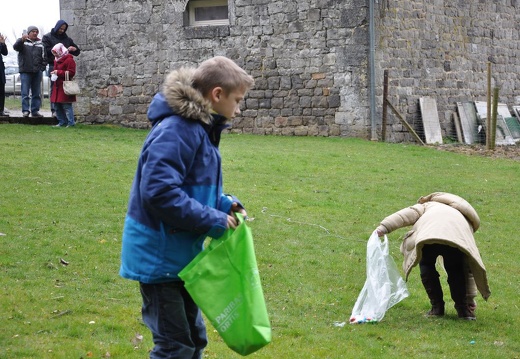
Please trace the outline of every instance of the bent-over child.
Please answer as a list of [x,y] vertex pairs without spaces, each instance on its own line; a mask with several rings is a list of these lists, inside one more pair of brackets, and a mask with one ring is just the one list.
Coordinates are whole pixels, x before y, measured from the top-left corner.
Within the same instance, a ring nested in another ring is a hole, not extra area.
[[431,310],[427,312],[427,316],[443,316],[445,312],[445,304],[438,271],[435,266],[437,257],[442,256],[452,299],[459,318],[470,320],[475,320],[477,288],[485,300],[491,295],[487,279],[486,270],[477,247],[473,234],[480,227],[480,219],[474,208],[464,199],[454,194],[441,192],[436,192],[420,198],[417,204],[399,211],[385,218],[376,229],[380,237],[399,228],[407,226],[413,226],[411,230],[405,235],[401,247],[401,252],[404,256],[403,269],[407,279],[412,268],[419,264],[421,279],[431,303]]

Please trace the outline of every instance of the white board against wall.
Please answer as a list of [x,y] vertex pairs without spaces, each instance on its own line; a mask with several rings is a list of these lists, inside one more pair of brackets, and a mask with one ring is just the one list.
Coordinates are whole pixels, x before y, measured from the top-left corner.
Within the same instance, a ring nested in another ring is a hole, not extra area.
[[443,143],[436,102],[435,98],[429,97],[424,97],[419,99],[420,103],[420,107],[424,130],[425,138],[425,142],[428,144],[441,144]]
[[472,144],[477,142],[478,134],[478,127],[477,116],[474,103],[472,102],[457,102],[457,107],[459,115],[463,135],[464,143],[467,144]]

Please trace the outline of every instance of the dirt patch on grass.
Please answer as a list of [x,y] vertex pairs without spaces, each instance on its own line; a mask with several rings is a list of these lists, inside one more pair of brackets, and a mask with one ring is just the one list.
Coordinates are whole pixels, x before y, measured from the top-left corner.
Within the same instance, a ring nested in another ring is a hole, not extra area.
[[493,150],[487,150],[485,145],[472,145],[452,144],[440,145],[436,147],[440,150],[459,153],[468,155],[477,156],[489,157],[494,158],[505,158],[520,162],[520,144],[518,143],[515,145],[502,146],[498,146]]

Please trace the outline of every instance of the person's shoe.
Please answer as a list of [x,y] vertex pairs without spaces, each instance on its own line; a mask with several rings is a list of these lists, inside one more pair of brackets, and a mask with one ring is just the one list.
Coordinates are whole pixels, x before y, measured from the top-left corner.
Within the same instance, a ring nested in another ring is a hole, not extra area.
[[65,125],[57,124],[58,125],[54,125],[51,127],[62,128],[60,127],[65,127]]
[[31,116],[34,117],[40,118],[43,117],[45,117],[37,111],[35,112],[33,112]]
[[23,117],[29,117],[29,113],[30,115],[29,111],[24,111],[23,113]]
[[437,304],[433,304],[431,310],[426,313],[426,316],[431,317],[437,317],[444,316],[445,312],[444,303],[442,303]]
[[466,320],[476,320],[476,317],[474,307],[469,305],[455,305],[455,308],[457,312],[458,318]]

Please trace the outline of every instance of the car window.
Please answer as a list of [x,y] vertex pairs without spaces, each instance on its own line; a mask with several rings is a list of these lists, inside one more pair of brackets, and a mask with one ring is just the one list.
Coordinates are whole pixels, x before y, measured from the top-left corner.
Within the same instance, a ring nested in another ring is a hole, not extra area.
[[11,75],[16,74],[20,71],[18,71],[18,67],[6,67],[5,70],[5,74],[7,75]]

